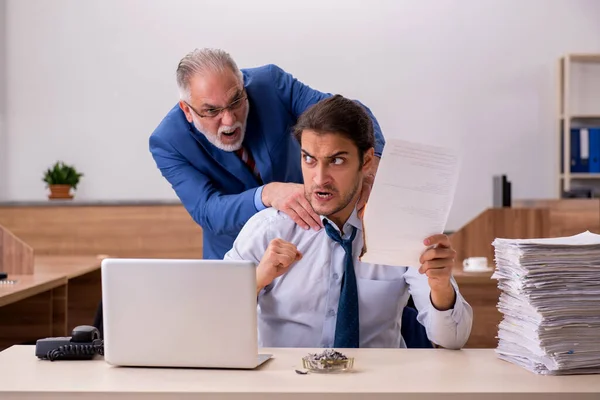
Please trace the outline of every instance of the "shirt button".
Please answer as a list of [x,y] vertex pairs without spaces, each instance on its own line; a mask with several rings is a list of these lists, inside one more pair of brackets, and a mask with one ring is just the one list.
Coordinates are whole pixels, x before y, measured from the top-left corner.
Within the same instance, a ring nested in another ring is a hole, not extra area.
[[339,275],[336,273],[333,274],[333,279],[336,280],[339,278]]
[[335,314],[334,310],[330,309],[332,310],[329,310],[327,314],[329,317],[333,317]]

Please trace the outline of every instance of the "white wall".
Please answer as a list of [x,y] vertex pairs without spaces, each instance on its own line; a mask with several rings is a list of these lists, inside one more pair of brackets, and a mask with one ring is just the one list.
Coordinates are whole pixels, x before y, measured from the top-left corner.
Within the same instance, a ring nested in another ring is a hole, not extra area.
[[291,2],[256,0],[251,1],[113,0],[7,0],[7,108],[8,156],[6,197],[12,200],[42,200],[47,195],[40,179],[44,169],[58,159],[77,165],[86,175],[77,194],[79,199],[175,199],[170,186],[162,179],[148,151],[147,137],[177,99],[174,71],[179,59],[193,47],[221,47],[230,51],[241,67],[275,62],[315,88],[358,98],[373,109],[387,136],[460,146],[464,153],[463,170],[447,229],[455,229],[492,204],[492,175],[506,173],[512,181],[516,198],[549,198],[557,195],[556,79],[557,58],[567,52],[600,52],[600,2],[593,0],[431,0],[345,1],[306,0]]
[[6,67],[5,69],[6,61],[5,55],[6,37],[6,0],[0,0],[0,200],[4,199],[6,195],[7,177],[7,134],[5,129],[6,111]]

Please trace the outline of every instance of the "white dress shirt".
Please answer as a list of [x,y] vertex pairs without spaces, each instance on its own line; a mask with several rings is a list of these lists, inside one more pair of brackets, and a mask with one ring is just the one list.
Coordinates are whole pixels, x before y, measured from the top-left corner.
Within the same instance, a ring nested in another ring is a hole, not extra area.
[[[258,294],[258,334],[260,347],[333,347],[337,311],[343,273],[345,252],[341,245],[333,241],[322,228],[318,231],[303,229],[284,213],[270,207],[255,214],[245,225],[234,242],[233,248],[224,256],[225,260],[245,260],[259,263],[272,239],[279,238],[294,244],[303,256],[284,274],[276,279]],[[344,239],[348,239],[354,226],[358,230],[352,245],[359,300],[360,347],[394,348],[407,347],[401,335],[402,312],[411,294],[418,311],[418,320],[426,329],[429,339],[442,347],[456,349],[463,347],[470,334],[472,323],[472,309],[460,294],[454,278],[452,283],[456,291],[456,301],[452,310],[438,311],[431,303],[427,276],[418,272],[418,266],[400,267],[364,263],[357,260],[363,245],[362,224],[355,210],[343,227]],[[330,223],[338,230],[335,223]]]

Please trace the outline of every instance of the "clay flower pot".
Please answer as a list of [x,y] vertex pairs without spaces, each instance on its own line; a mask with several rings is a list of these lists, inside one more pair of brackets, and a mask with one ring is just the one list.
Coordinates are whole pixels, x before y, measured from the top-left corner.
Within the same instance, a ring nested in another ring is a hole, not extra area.
[[61,161],[58,161],[44,172],[42,179],[50,190],[49,199],[72,199],[71,189],[77,190],[80,179],[83,175],[83,174],[77,171],[74,166],[68,165]]
[[61,184],[52,184],[54,185],[49,185],[50,192],[51,192],[48,197],[50,199],[71,199],[74,197],[73,196],[70,191],[71,191],[72,186],[71,185]]

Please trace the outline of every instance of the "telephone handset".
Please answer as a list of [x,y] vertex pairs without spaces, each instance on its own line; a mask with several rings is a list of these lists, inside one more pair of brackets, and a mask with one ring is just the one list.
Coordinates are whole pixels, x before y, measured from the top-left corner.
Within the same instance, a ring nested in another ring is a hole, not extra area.
[[95,354],[103,355],[103,341],[100,337],[98,329],[92,326],[86,325],[82,325],[73,329],[70,337],[55,337],[36,340],[36,356],[41,359],[46,359],[51,361],[58,360],[81,360],[92,359]]

